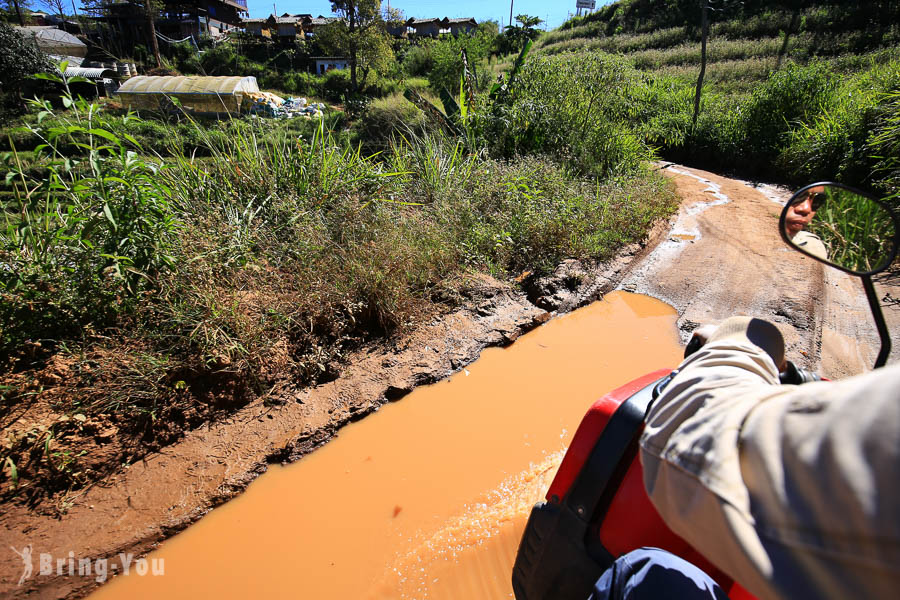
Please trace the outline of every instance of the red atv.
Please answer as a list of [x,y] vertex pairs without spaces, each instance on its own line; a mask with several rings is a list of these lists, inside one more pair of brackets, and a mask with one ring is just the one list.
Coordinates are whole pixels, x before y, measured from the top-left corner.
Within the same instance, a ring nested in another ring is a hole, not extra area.
[[[644,486],[642,466],[638,457],[638,442],[648,410],[675,373],[667,369],[650,373],[611,392],[593,404],[585,415],[547,493],[545,502],[535,504],[521,540],[511,578],[516,600],[585,600],[592,593],[593,585],[616,558],[642,547],[657,547],[668,551],[702,568],[734,600],[754,597],[717,567],[714,557],[704,557],[668,528],[649,499]],[[861,277],[882,343],[875,367],[883,366],[890,351],[890,340],[871,277],[891,265],[897,253],[899,227],[896,217],[883,203],[863,193],[836,183],[816,183],[799,190],[787,203],[780,219],[781,236],[790,246],[829,265]],[[790,364],[781,377],[782,383],[800,384],[818,378]],[[700,347],[696,337],[686,348],[685,357]],[[810,236],[821,243],[810,244]]]

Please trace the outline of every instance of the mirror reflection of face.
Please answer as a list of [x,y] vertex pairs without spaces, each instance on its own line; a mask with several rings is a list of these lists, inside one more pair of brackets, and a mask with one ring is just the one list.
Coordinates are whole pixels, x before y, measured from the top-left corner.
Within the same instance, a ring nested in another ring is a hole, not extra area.
[[787,205],[782,214],[783,235],[793,247],[821,261],[857,274],[877,272],[889,266],[897,243],[896,222],[889,209],[867,194],[836,184],[823,184],[814,186],[797,194]]
[[790,205],[788,209],[785,224],[789,238],[792,238],[801,231],[805,230],[826,198],[826,194],[824,186],[816,186],[806,191],[805,196],[798,199]]

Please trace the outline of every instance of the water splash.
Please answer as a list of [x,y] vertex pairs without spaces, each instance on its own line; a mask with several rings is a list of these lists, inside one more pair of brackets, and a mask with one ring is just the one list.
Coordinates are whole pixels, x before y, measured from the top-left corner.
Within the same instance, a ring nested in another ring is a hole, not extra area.
[[517,547],[532,506],[543,499],[563,457],[564,449],[548,455],[541,463],[530,465],[529,469],[505,480],[495,489],[488,492],[434,532],[420,534],[410,541],[410,550],[398,555],[382,579],[373,589],[372,600],[397,599],[423,599],[436,600],[467,597],[485,600],[512,598],[511,573]]

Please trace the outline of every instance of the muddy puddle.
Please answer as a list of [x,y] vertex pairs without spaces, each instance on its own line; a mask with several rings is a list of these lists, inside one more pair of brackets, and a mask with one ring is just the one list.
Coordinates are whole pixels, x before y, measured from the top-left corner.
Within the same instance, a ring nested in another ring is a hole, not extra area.
[[475,363],[445,381],[422,388],[357,423],[345,427],[333,441],[289,467],[273,466],[240,496],[211,512],[192,527],[161,545],[148,559],[164,559],[164,576],[121,575],[96,592],[91,598],[193,598],[198,596],[228,598],[462,598],[487,599],[512,597],[509,579],[516,548],[531,505],[542,496],[585,409],[605,392],[649,371],[678,364],[681,355],[673,309],[655,299],[616,291],[601,301],[546,323],[505,349],[487,349]]

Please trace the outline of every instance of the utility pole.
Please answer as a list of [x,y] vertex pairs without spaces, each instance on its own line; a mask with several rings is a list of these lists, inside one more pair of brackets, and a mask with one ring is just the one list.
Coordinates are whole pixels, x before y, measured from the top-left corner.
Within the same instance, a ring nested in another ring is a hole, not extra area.
[[512,25],[513,15],[513,6],[514,0],[511,0],[510,5],[510,11],[509,22],[510,26]]

